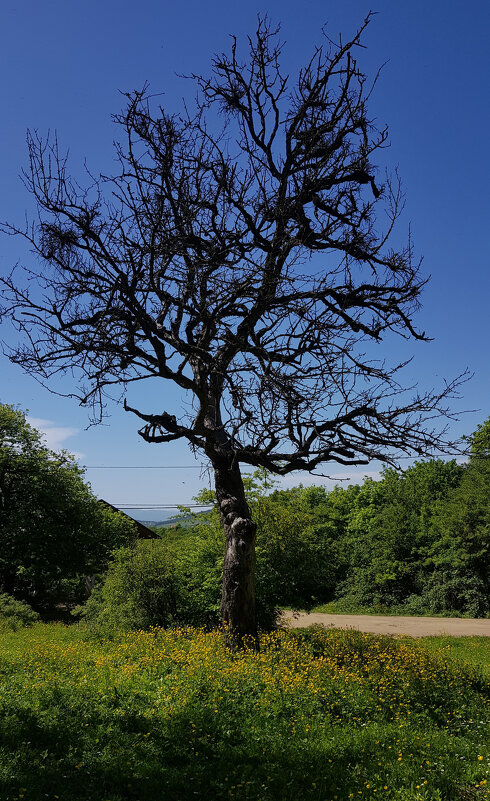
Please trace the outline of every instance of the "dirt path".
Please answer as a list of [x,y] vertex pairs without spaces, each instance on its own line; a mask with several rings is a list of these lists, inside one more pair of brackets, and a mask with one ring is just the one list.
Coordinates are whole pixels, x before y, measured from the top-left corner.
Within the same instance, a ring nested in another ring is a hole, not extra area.
[[490,636],[490,619],[446,618],[355,615],[349,615],[313,613],[295,613],[287,611],[283,612],[282,619],[284,625],[293,628],[301,628],[317,624],[323,625],[327,628],[350,628],[365,632],[383,634],[408,635],[412,637],[418,637],[438,635],[463,636]]

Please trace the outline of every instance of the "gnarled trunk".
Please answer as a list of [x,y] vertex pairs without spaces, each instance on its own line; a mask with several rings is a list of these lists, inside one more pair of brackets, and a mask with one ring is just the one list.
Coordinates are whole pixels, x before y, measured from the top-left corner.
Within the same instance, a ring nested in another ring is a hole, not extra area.
[[218,465],[214,463],[216,496],[226,537],[226,547],[224,563],[221,610],[223,622],[229,626],[230,639],[236,645],[241,646],[244,637],[251,637],[256,643],[257,633],[254,580],[256,525],[251,519],[245,493],[239,465],[228,459],[223,461]]

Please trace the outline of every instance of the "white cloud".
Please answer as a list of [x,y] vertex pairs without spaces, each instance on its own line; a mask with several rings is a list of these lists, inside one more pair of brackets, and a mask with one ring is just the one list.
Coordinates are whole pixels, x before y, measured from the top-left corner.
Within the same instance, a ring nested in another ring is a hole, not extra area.
[[[66,447],[64,443],[69,438],[79,433],[79,429],[70,427],[57,425],[52,421],[28,416],[26,421],[33,427],[39,430],[44,436],[47,447],[54,451],[60,450]],[[72,454],[77,458],[81,458],[83,454],[77,453]]]

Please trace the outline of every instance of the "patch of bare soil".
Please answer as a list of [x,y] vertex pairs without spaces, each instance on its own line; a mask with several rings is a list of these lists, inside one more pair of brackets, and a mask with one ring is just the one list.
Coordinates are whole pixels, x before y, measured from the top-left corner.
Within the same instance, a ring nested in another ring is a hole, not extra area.
[[447,635],[454,636],[490,636],[490,619],[449,618],[355,615],[350,615],[315,613],[304,613],[285,611],[281,617],[281,625],[290,628],[303,628],[313,625],[321,625],[327,628],[356,629],[364,632],[382,634],[405,635],[417,637]]

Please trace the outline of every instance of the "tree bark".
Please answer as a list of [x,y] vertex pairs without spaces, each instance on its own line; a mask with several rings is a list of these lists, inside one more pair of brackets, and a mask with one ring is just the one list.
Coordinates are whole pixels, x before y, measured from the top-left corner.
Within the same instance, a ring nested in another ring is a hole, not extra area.
[[243,647],[244,641],[251,638],[253,646],[257,646],[257,625],[256,621],[254,576],[255,556],[256,524],[252,521],[246,498],[239,465],[231,460],[224,460],[219,464],[214,464],[216,495],[226,539],[222,590],[221,611],[223,623],[229,627],[228,636],[231,643],[236,646]]

